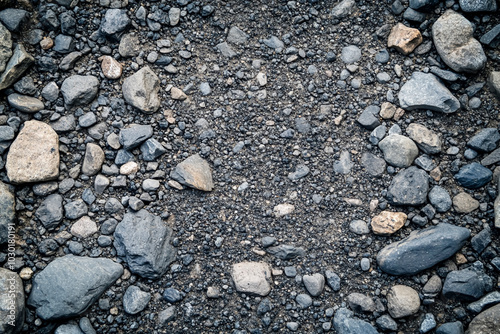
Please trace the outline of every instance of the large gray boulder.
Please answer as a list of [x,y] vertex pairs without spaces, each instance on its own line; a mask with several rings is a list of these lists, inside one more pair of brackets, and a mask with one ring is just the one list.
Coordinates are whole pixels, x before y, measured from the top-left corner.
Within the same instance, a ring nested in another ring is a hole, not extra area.
[[0,244],[7,243],[8,239],[9,229],[9,225],[13,227],[15,218],[15,198],[13,193],[12,193],[7,185],[0,181]]
[[432,26],[432,35],[435,47],[438,53],[446,64],[455,71],[460,72],[474,73],[480,71],[486,65],[486,56],[479,41],[473,38],[473,26],[465,17],[451,10],[447,10]]
[[156,74],[147,66],[146,66],[124,80],[122,87],[122,91],[126,102],[146,113],[152,113],[157,111],[160,106],[160,100],[158,94],[160,87],[160,81]]
[[97,94],[99,86],[99,80],[94,76],[88,76],[74,75],[64,80],[61,86],[61,92],[64,98],[65,104],[69,106],[80,106],[88,104],[93,101]]
[[442,261],[447,259],[457,252],[463,246],[470,235],[470,230],[445,223],[438,224],[438,225],[414,232],[407,237],[397,242],[392,243],[382,249],[377,256],[377,262],[380,268],[385,272],[394,275],[414,275],[424,270],[429,268]]
[[16,273],[0,267],[0,333],[7,334],[11,334],[18,333],[21,329],[23,325],[25,316],[25,304],[24,289],[21,278]]
[[103,258],[96,258],[82,257],[71,255],[57,258],[48,265],[38,274],[34,277],[32,290],[28,300],[28,304],[36,309],[36,313],[41,319],[49,321],[74,317],[80,315],[92,305],[101,295],[106,290],[123,274],[123,267],[119,264],[109,259]]
[[114,233],[114,246],[117,251],[117,255],[127,263],[130,271],[142,277],[150,279],[156,279],[161,277],[167,270],[170,263],[174,260],[176,252],[175,248],[171,245],[172,233],[172,229],[165,224],[160,217],[151,214],[145,210],[141,210],[137,212],[125,214],[124,218],[117,226]]

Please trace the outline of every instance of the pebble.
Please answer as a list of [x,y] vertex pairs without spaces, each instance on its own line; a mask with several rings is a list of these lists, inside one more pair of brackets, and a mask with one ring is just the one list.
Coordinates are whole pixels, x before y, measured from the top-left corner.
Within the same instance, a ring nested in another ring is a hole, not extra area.
[[262,296],[266,296],[271,291],[271,287],[270,283],[271,279],[271,271],[269,265],[263,262],[243,262],[232,265],[231,276],[237,291],[242,293],[251,294]]
[[394,285],[389,291],[387,295],[387,307],[390,314],[392,318],[397,319],[409,316],[418,312],[420,305],[420,301],[418,293],[413,288],[403,285]]

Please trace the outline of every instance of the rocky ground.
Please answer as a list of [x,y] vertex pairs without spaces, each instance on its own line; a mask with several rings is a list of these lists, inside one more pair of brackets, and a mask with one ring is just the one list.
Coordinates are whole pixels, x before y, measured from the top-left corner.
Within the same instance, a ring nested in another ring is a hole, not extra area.
[[500,325],[500,211],[499,186],[500,14],[496,0],[383,0],[214,1],[56,0],[0,1],[0,265],[0,333],[8,333],[314,333],[497,333]]

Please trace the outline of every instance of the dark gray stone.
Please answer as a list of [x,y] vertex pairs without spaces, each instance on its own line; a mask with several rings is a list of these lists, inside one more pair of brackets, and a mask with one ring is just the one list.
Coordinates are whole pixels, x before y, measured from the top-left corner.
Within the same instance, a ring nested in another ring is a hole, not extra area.
[[367,312],[371,312],[375,311],[375,304],[372,298],[366,295],[359,293],[352,293],[347,296],[347,301],[351,309],[356,313]]
[[500,303],[500,292],[498,291],[494,291],[481,298],[481,299],[475,302],[471,303],[467,306],[467,309],[473,312],[478,313],[482,311],[484,309],[489,307]]
[[376,320],[376,322],[377,326],[383,331],[397,331],[397,324],[395,320],[390,317],[391,316],[386,314],[381,316]]
[[485,157],[481,160],[481,164],[484,166],[489,166],[494,164],[500,161],[500,148],[498,148]]
[[463,326],[461,322],[459,321],[455,321],[457,322],[452,322],[446,323],[438,327],[436,331],[436,334],[464,334]]
[[119,39],[120,35],[129,25],[131,21],[127,15],[127,11],[120,9],[108,9],[105,14],[100,26],[100,31],[104,36],[109,37],[115,39]]
[[54,254],[58,250],[59,246],[59,245],[55,240],[51,238],[48,238],[41,241],[38,246],[38,249],[41,254],[45,256],[50,256]]
[[69,219],[77,219],[87,214],[88,210],[88,208],[84,201],[80,199],[78,199],[78,200],[70,202],[64,205],[65,217]]
[[409,3],[410,8],[417,10],[428,11],[429,11],[435,7],[440,1],[441,0],[410,0]]
[[493,174],[489,169],[474,161],[473,163],[466,165],[460,169],[458,173],[454,176],[457,182],[464,187],[471,189],[475,189],[479,188],[483,186],[492,180]]
[[32,78],[28,76],[24,76],[23,78],[14,84],[14,89],[19,93],[23,95],[30,95],[32,96],[36,94],[37,90],[37,89]]
[[71,52],[74,51],[75,47],[75,42],[73,38],[73,37],[61,34],[60,34],[55,37],[54,42],[54,46],[52,49],[57,52],[62,54],[66,54]]
[[424,22],[426,18],[426,14],[424,13],[418,12],[410,7],[408,8],[407,8],[403,15],[403,18],[409,21],[418,22]]
[[141,290],[139,287],[133,285],[128,287],[123,296],[123,307],[125,312],[132,315],[136,314],[140,312],[145,309],[151,298],[151,294]]
[[107,289],[123,274],[123,267],[109,259],[81,257],[70,255],[57,258],[49,264],[33,278],[33,286],[28,300],[28,304],[36,309],[36,314],[42,319],[48,321],[68,318],[77,316],[81,314],[93,304],[100,296]]
[[117,153],[114,162],[117,166],[120,166],[130,161],[133,161],[135,157],[134,156],[133,154],[126,150],[122,149],[119,149]]
[[0,77],[0,91],[10,86],[16,82],[24,73],[36,60],[29,54],[26,51],[21,43],[18,43],[14,49],[13,54],[9,60],[6,66],[4,71]]
[[443,213],[448,211],[451,208],[452,204],[452,200],[450,196],[447,191],[443,188],[439,186],[434,186],[431,190],[428,195],[429,201],[435,208],[437,212]]
[[167,151],[160,142],[159,143],[156,139],[150,138],[142,144],[140,148],[142,155],[142,159],[145,161],[154,161],[159,157],[165,153]]
[[123,147],[123,149],[128,150],[132,149],[140,145],[153,135],[153,128],[149,125],[134,125],[130,127],[122,129],[119,134],[119,139],[120,143]]
[[0,181],[0,245],[8,242],[8,238],[9,230],[9,224],[12,228],[14,226],[15,212],[15,199],[14,195],[11,191],[7,185]]
[[381,124],[377,116],[380,110],[381,109],[377,106],[370,106],[366,108],[365,108],[358,118],[357,121],[360,125],[369,130],[373,130]]
[[76,63],[83,55],[84,54],[78,51],[73,51],[68,54],[63,58],[59,64],[59,69],[66,71],[73,69]]
[[498,319],[500,319],[500,304],[498,304],[489,308],[478,315],[470,322],[467,333],[470,334],[498,334]]
[[345,308],[341,308],[336,311],[333,321],[334,327],[338,334],[378,334],[378,332],[371,324],[367,322],[354,317],[353,312]]
[[389,202],[395,205],[421,205],[426,203],[427,198],[427,194],[429,190],[429,178],[425,171],[413,166],[399,172],[393,179],[388,189],[387,198]]
[[93,101],[97,94],[99,86],[99,81],[96,77],[92,76],[87,76],[73,75],[64,80],[61,86],[61,92],[64,98],[65,104],[69,106],[75,106],[86,105]]
[[114,245],[117,251],[117,255],[127,263],[131,272],[148,279],[156,279],[162,276],[167,270],[169,265],[175,258],[176,252],[175,248],[171,245],[172,231],[160,218],[151,214],[145,210],[141,210],[138,212],[125,214],[124,218],[116,227],[114,234]]
[[328,284],[332,289],[334,291],[339,291],[340,289],[340,282],[341,282],[340,278],[335,272],[328,270],[325,271],[325,276]]
[[368,173],[373,176],[378,177],[384,174],[386,167],[386,163],[384,159],[377,156],[371,153],[367,152],[364,152],[361,158],[361,163]]
[[383,271],[393,275],[413,275],[431,267],[440,262],[447,259],[457,252],[463,246],[470,235],[470,231],[465,228],[444,223],[439,224],[413,233],[409,236],[397,242],[390,244],[382,249],[377,256],[377,261],[379,266]]
[[489,228],[485,228],[487,229],[484,229],[473,237],[472,237],[471,241],[471,245],[476,252],[480,254],[481,253],[482,253],[491,242],[492,241],[491,237],[491,233]]
[[69,35],[74,35],[76,31],[76,21],[74,17],[73,16],[71,11],[68,11],[64,12],[59,16],[60,26],[62,34]]
[[52,194],[47,197],[41,204],[37,211],[36,211],[35,215],[40,221],[46,229],[50,230],[58,226],[61,221],[63,217],[63,204],[62,206],[63,199],[61,195],[57,194]]
[[303,248],[290,245],[278,245],[280,246],[276,246],[265,249],[268,253],[283,260],[289,260],[299,256],[301,257],[305,256],[305,251]]
[[477,151],[482,152],[490,152],[496,149],[498,144],[500,141],[500,135],[499,131],[495,128],[485,128],[475,135],[467,142],[467,146]]
[[485,286],[484,282],[476,272],[472,270],[467,269],[463,270],[456,270],[449,273],[446,278],[443,287],[442,293],[446,298],[451,299],[465,301],[474,301],[482,297],[485,291]]
[[460,76],[457,74],[451,71],[440,69],[439,67],[433,66],[430,68],[430,72],[434,74],[440,78],[444,80],[452,82],[456,81],[460,79]]
[[168,288],[164,290],[163,297],[167,302],[172,303],[174,303],[179,301],[183,299],[183,294],[178,290],[174,288]]
[[18,31],[21,25],[27,18],[28,12],[25,10],[12,8],[8,8],[0,11],[0,21],[11,31]]
[[12,127],[5,125],[1,126],[0,127],[0,141],[9,141],[14,139],[15,135],[14,129]]

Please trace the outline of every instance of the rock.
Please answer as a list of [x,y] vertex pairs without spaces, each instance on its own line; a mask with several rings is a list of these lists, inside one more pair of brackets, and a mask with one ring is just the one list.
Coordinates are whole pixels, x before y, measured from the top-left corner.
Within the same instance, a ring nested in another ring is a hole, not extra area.
[[440,1],[441,0],[410,0],[409,3],[410,8],[414,9],[415,10],[429,11],[435,7]]
[[410,80],[403,85],[398,95],[400,106],[406,110],[425,109],[447,113],[452,113],[460,108],[460,103],[451,93],[433,74],[418,72],[414,72]]
[[52,194],[45,198],[37,210],[35,215],[40,221],[47,230],[51,230],[58,226],[63,218],[63,199],[61,195],[57,194]]
[[176,252],[175,248],[171,245],[172,231],[170,227],[166,226],[160,218],[151,214],[145,210],[141,210],[135,213],[126,213],[123,219],[116,227],[114,234],[114,246],[117,251],[117,255],[127,263],[130,271],[142,277],[149,279],[159,279],[167,270],[169,265],[175,258]]
[[349,230],[352,232],[357,234],[360,235],[368,234],[369,232],[368,226],[366,222],[362,220],[352,220],[349,226]]
[[397,212],[383,211],[378,215],[372,218],[371,223],[371,227],[373,232],[378,235],[388,236],[398,231],[402,227],[403,227],[406,221],[407,217],[405,213],[401,212]]
[[362,165],[371,176],[379,177],[385,173],[386,165],[386,163],[384,159],[380,158],[373,154],[368,152],[364,152],[361,158],[361,163]]
[[107,289],[123,274],[123,267],[109,259],[103,258],[92,258],[67,255],[65,256],[56,258],[34,277],[32,290],[28,300],[28,304],[36,309],[37,316],[44,320],[49,321],[68,318],[77,316],[81,314],[93,304],[100,296]]
[[379,328],[384,331],[397,331],[397,324],[389,315],[385,314],[376,319],[376,323]]
[[438,275],[433,275],[427,282],[424,286],[422,290],[422,294],[424,295],[424,298],[433,298],[437,296],[441,291],[442,287],[442,283],[441,280]]
[[462,192],[458,194],[453,198],[453,205],[455,209],[456,212],[461,213],[469,213],[479,208],[479,202],[473,198],[468,194],[464,192]]
[[41,182],[56,179],[59,175],[59,140],[58,136],[50,126],[40,121],[33,120],[25,122],[23,128],[19,133],[17,137],[10,147],[5,168],[10,181],[16,184]]
[[18,43],[14,49],[13,54],[7,64],[3,72],[0,77],[0,91],[5,89],[9,87],[17,81],[24,73],[35,61],[33,57],[27,53],[22,44]]
[[58,326],[54,333],[55,334],[84,334],[86,333],[82,332],[79,326],[75,324],[64,324],[59,326]]
[[331,14],[334,19],[341,19],[351,15],[356,9],[357,8],[355,0],[342,0],[342,1],[335,5],[335,6],[332,10]]
[[12,55],[12,43],[11,34],[7,28],[0,23],[0,73],[4,71],[7,63]]
[[283,260],[289,260],[299,256],[301,257],[305,256],[305,250],[302,248],[289,245],[280,245],[278,246],[270,247],[265,250],[270,254]]
[[142,49],[142,44],[139,40],[138,36],[134,33],[128,33],[130,34],[126,34],[121,38],[118,51],[121,56],[126,58],[127,57],[134,57],[138,56]]
[[228,58],[232,58],[236,56],[237,55],[235,51],[231,48],[227,42],[223,42],[216,45],[216,49],[225,57]]
[[459,171],[454,177],[457,182],[464,187],[471,189],[475,189],[479,188],[483,186],[492,180],[493,174],[489,169],[476,162],[463,166]]
[[175,7],[171,7],[168,13],[169,18],[169,22],[171,26],[175,26],[179,23],[181,11],[180,9]]
[[473,26],[466,18],[452,10],[448,10],[432,25],[432,35],[434,44],[439,55],[446,64],[456,72],[461,72],[474,73],[479,71],[486,65],[486,56],[479,41],[473,38]]
[[239,28],[235,26],[234,26],[230,28],[227,38],[227,42],[234,44],[239,44],[243,45],[246,44],[249,37],[249,35],[247,34]]
[[344,174],[349,174],[354,164],[351,160],[351,155],[349,151],[342,151],[340,154],[340,159],[334,163],[334,171],[335,173]]
[[434,186],[428,194],[429,202],[433,205],[437,212],[443,213],[448,211],[451,207],[452,205],[452,201],[450,196],[447,191],[443,188],[439,186]]
[[395,134],[391,134],[379,142],[379,147],[383,153],[385,161],[391,165],[403,168],[411,166],[414,160],[418,155],[418,149],[416,144],[409,138],[401,135]]
[[387,46],[390,48],[392,47],[402,54],[407,55],[411,53],[414,49],[422,43],[423,38],[419,30],[412,28],[408,27],[401,23],[399,23],[393,27],[388,38]]
[[[57,35],[54,41],[54,47],[51,49],[61,54],[68,54],[74,51],[75,49],[75,43],[74,39],[70,36],[62,35],[64,34],[61,34]],[[72,64],[68,66],[60,66],[61,69],[67,70],[73,67],[73,64]],[[72,63],[70,60],[68,63]]]
[[12,236],[13,229],[11,229],[15,227],[15,216],[16,212],[15,207],[15,199],[14,195],[11,191],[7,185],[0,181],[0,245],[4,244],[8,242],[9,234],[9,230]]
[[168,325],[168,322],[175,318],[175,310],[176,310],[175,306],[171,306],[166,309],[158,313],[158,322],[164,326],[165,327],[169,326]]
[[307,294],[298,294],[295,300],[300,308],[303,309],[305,309],[311,306],[313,302],[312,298]]
[[213,186],[212,173],[210,167],[207,162],[203,159],[197,154],[196,154],[189,157],[177,165],[174,170],[170,173],[170,177],[181,184],[197,189],[204,191],[213,191]]
[[413,166],[399,172],[393,179],[388,189],[387,196],[388,201],[395,205],[421,205],[426,203],[427,195],[429,188],[429,178],[425,171]]
[[151,125],[133,125],[129,127],[120,130],[119,137],[119,141],[125,150],[131,150],[137,147],[153,135],[153,129]]
[[74,223],[71,228],[71,234],[76,237],[84,239],[89,237],[91,236],[98,231],[96,223],[87,216],[84,216]]
[[500,141],[500,135],[499,131],[495,128],[487,128],[482,130],[471,138],[467,143],[467,146],[477,151],[482,152],[490,152],[496,149],[498,144]]
[[324,288],[325,284],[325,278],[322,274],[318,273],[316,273],[312,275],[304,275],[302,279],[303,282],[306,289],[309,293],[310,295],[314,297],[319,296],[322,292]]
[[377,261],[379,266],[383,271],[393,275],[413,275],[431,267],[440,262],[447,259],[457,252],[465,243],[470,236],[470,231],[465,228],[444,223],[439,224],[413,233],[409,236],[397,242],[390,244],[382,249],[377,256]]
[[273,35],[274,36],[270,36],[268,39],[264,39],[262,40],[263,44],[279,53],[284,47],[284,43],[277,37]]
[[296,181],[308,175],[310,171],[309,167],[307,167],[307,166],[302,164],[297,166],[295,172],[292,172],[288,174],[288,178],[293,181]]
[[346,64],[351,64],[357,62],[361,59],[361,51],[357,46],[353,45],[350,45],[343,48],[341,54],[341,60]]
[[100,28],[100,32],[105,36],[114,39],[118,40],[120,35],[129,25],[131,21],[128,17],[126,10],[118,9],[108,9],[105,14],[101,22]]
[[470,334],[494,334],[498,332],[498,322],[500,318],[500,304],[498,304],[484,311],[478,315],[470,322],[469,327],[467,333]]
[[377,115],[380,110],[380,108],[376,106],[368,106],[360,115],[357,120],[358,123],[365,128],[369,130],[373,130],[379,126],[380,125],[380,121],[378,120]]
[[488,79],[488,85],[490,90],[496,97],[496,98],[500,100],[500,71],[493,71],[489,74]]
[[92,143],[87,143],[86,148],[84,159],[82,166],[82,173],[88,176],[92,176],[97,174],[100,171],[105,159],[104,151],[97,145]]
[[104,57],[100,58],[101,62],[101,69],[104,76],[109,79],[118,79],[121,77],[122,73],[122,65],[112,57],[110,56],[102,56]]
[[71,115],[64,116],[60,118],[55,122],[50,124],[53,129],[57,132],[66,132],[70,131],[75,130],[76,126],[76,122],[75,118],[73,114],[69,114]]
[[156,74],[147,66],[145,66],[134,74],[125,79],[122,86],[123,95],[126,102],[146,113],[154,113],[160,108],[160,99],[158,93],[160,89],[160,81]]
[[140,312],[145,309],[151,298],[151,294],[143,291],[139,287],[132,285],[128,287],[123,296],[123,307],[125,312],[132,315],[136,314]]
[[403,285],[394,285],[389,291],[387,295],[387,307],[391,317],[397,319],[412,315],[419,311],[420,303],[420,299],[418,294],[415,290],[410,287]]
[[23,327],[25,315],[25,300],[23,284],[21,278],[16,273],[0,267],[0,296],[2,296],[2,303],[0,303],[0,332],[6,334],[12,334],[20,332],[22,327]]
[[461,322],[459,321],[454,321],[456,322],[452,322],[446,323],[438,327],[436,331],[436,334],[464,334],[463,326]]
[[498,24],[495,26],[481,37],[480,42],[484,44],[486,44],[493,48],[497,47],[500,43],[500,24]]
[[420,326],[420,333],[427,333],[429,332],[437,326],[436,321],[434,315],[431,313],[426,313],[422,322]]
[[482,311],[483,309],[500,303],[500,292],[498,291],[494,291],[481,298],[481,299],[475,302],[471,303],[467,306],[467,309],[473,312],[478,313]]
[[81,217],[82,217],[88,213],[88,208],[84,201],[80,199],[75,200],[64,205],[65,217],[69,219],[77,219]]
[[340,278],[335,272],[328,270],[325,271],[325,275],[328,284],[332,290],[337,292],[338,291],[340,290]]
[[409,136],[425,154],[437,154],[441,152],[442,148],[442,144],[441,140],[439,136],[436,132],[432,131],[420,124],[416,123],[411,123],[406,130]]
[[183,100],[187,99],[187,95],[180,89],[176,87],[172,87],[171,90],[171,98],[175,100]]
[[369,323],[365,321],[359,319],[353,316],[353,312],[345,308],[341,308],[336,311],[333,321],[333,324],[335,329],[338,334],[378,334],[378,331]]
[[262,262],[240,262],[242,263],[233,264],[231,272],[231,276],[237,291],[242,293],[263,296],[268,295],[271,289],[271,285],[270,284],[272,279],[270,266],[266,263]]
[[496,0],[459,0],[460,8],[465,12],[494,12],[498,9],[497,8]]
[[475,235],[471,240],[471,245],[475,252],[479,253],[478,254],[482,253],[491,242],[492,241],[491,236],[490,230],[489,228],[485,228]]
[[18,31],[22,23],[26,20],[28,13],[26,10],[19,9],[13,8],[8,8],[0,11],[0,21],[11,31]]
[[375,310],[375,304],[372,298],[363,294],[359,293],[352,293],[347,296],[347,301],[350,307],[355,313],[368,312],[374,312]]
[[167,151],[160,142],[159,143],[156,139],[150,138],[142,144],[140,148],[142,155],[142,159],[145,161],[154,161],[159,157],[165,153],[167,152]]
[[475,271],[467,269],[462,270],[456,270],[451,272],[447,275],[444,283],[442,292],[444,297],[451,299],[465,301],[474,301],[482,297],[485,291],[485,285],[483,280],[479,277]]
[[86,105],[92,102],[96,96],[98,91],[99,85],[99,80],[94,76],[89,76],[74,75],[69,77],[64,80],[61,86],[61,92],[64,98],[65,104],[69,106],[81,106]]
[[274,214],[276,218],[282,217],[288,215],[289,215],[295,210],[295,206],[292,205],[287,203],[283,203],[285,204],[280,204],[275,206],[273,209]]

